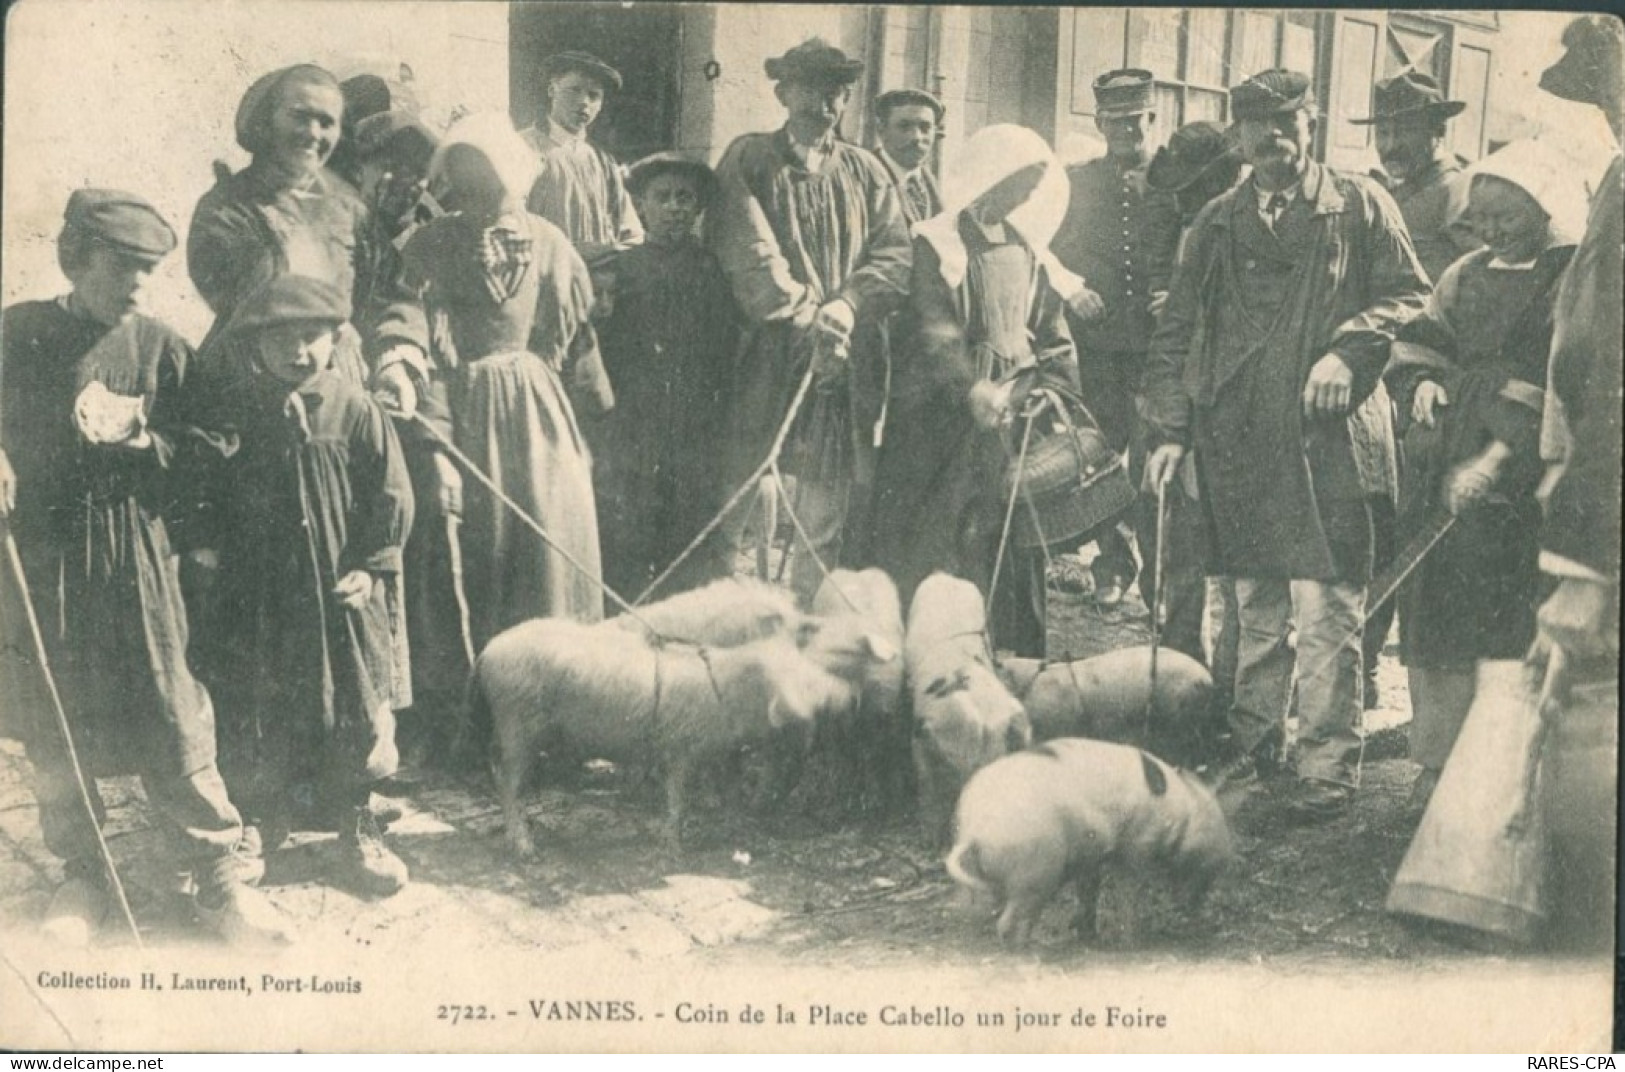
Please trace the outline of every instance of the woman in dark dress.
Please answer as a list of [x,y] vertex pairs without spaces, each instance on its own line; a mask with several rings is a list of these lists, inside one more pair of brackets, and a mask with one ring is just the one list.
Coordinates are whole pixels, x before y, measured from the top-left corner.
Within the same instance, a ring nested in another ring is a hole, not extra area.
[[448,386],[455,443],[583,569],[574,567],[477,481],[465,482],[462,540],[466,583],[476,650],[502,630],[531,618],[554,615],[589,622],[602,618],[598,524],[589,458],[565,384],[573,384],[584,404],[606,412],[613,401],[590,320],[594,295],[585,265],[559,229],[522,208],[536,163],[505,117],[494,115],[469,116],[447,133],[430,168],[430,186],[449,213],[424,225],[406,244],[402,300],[392,304],[378,327],[382,345],[415,347],[431,356]]
[[[970,579],[986,594],[991,590],[1004,513],[1003,474],[1020,441],[1020,413],[1029,392],[1046,385],[1077,388],[1077,362],[1056,284],[1064,271],[1047,249],[1067,200],[1066,177],[1041,137],[1025,128],[1001,124],[979,130],[965,149],[966,170],[948,196],[949,210],[916,228],[911,294],[914,348],[895,358],[891,418],[877,473],[875,560],[895,578],[905,603],[923,578],[940,569]],[[989,618],[996,646],[1042,658],[1045,646],[1044,563],[1040,552],[1020,548],[1008,546]]]
[[1574,249],[1553,226],[1552,214],[1565,199],[1584,195],[1563,189],[1564,180],[1537,146],[1518,142],[1477,165],[1470,187],[1468,219],[1486,247],[1462,258],[1443,273],[1424,313],[1401,331],[1385,379],[1392,395],[1412,420],[1403,440],[1407,463],[1400,504],[1401,542],[1453,512],[1458,518],[1400,593],[1401,651],[1408,670],[1413,712],[1411,755],[1423,767],[1414,802],[1426,801],[1477,693],[1513,685],[1531,641],[1542,586],[1537,565],[1541,513],[1534,494],[1540,475],[1538,440],[1556,289]]

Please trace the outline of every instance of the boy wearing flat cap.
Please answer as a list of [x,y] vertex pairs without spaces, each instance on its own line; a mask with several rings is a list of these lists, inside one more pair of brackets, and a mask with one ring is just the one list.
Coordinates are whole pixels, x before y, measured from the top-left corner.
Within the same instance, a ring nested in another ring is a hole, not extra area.
[[541,165],[527,201],[527,210],[550,221],[562,230],[591,269],[617,251],[642,242],[644,229],[623,179],[619,165],[609,153],[587,142],[587,133],[600,112],[608,94],[622,89],[622,75],[614,68],[586,52],[566,51],[547,57],[541,70],[546,83],[545,112],[538,123],[520,134],[538,155]]
[[[626,179],[648,231],[645,243],[619,254],[611,263],[621,298],[599,328],[599,344],[617,403],[604,422],[595,461],[604,580],[629,598],[643,592],[715,515],[723,502],[721,416],[729,389],[739,331],[737,306],[714,254],[700,243],[695,226],[716,196],[716,179],[708,166],[674,153],[659,153],[636,163]],[[731,572],[732,560],[720,538],[696,551],[655,596],[686,590]]]
[[[1297,782],[1286,796],[1290,814],[1306,821],[1334,816],[1352,802],[1361,746],[1354,728],[1362,703],[1360,623],[1372,564],[1370,494],[1394,483],[1392,431],[1386,399],[1370,406],[1397,330],[1422,311],[1429,287],[1392,198],[1374,180],[1325,168],[1310,156],[1317,119],[1310,79],[1297,72],[1275,68],[1232,88],[1232,111],[1252,176],[1212,201],[1197,218],[1153,342],[1144,406],[1152,445],[1146,476],[1152,487],[1173,478],[1188,448],[1194,453],[1214,572],[1236,577],[1241,642],[1230,725],[1235,757],[1223,770],[1227,782],[1247,781],[1276,754],[1296,665],[1298,703]],[[1296,656],[1285,642],[1292,622],[1298,633]]]
[[393,684],[397,680],[385,586],[399,573],[414,506],[411,484],[392,424],[378,404],[332,365],[337,331],[349,315],[349,297],[321,279],[284,274],[261,287],[237,308],[226,337],[247,377],[224,403],[241,442],[233,481],[217,505],[215,543],[220,553],[223,649],[234,672],[220,686],[222,763],[234,794],[272,852],[290,829],[339,830],[334,879],[364,895],[389,896],[407,884],[407,867],[386,846],[368,803],[371,789],[397,768]]
[[[196,883],[195,905],[206,926],[232,941],[282,941],[287,935],[276,909],[245,882],[259,877],[216,763],[214,706],[187,664],[188,624],[178,578],[177,548],[186,544],[187,461],[224,445],[196,426],[196,367],[192,349],[169,328],[136,312],[144,280],[176,243],[175,233],[147,201],[120,190],[80,189],[70,197],[58,246],[59,265],[74,287],[66,298],[18,304],[4,311],[0,387],[0,512],[14,535],[55,678],[81,766],[77,770],[38,681],[13,679],[0,694],[25,700],[14,712],[35,773],[40,819],[48,848],[65,861],[65,881],[47,909],[46,932],[73,944],[87,944],[113,904],[95,832],[104,815],[94,778],[136,772]],[[8,630],[20,628],[20,605],[7,593]],[[32,652],[32,638],[17,642]]]
[[1464,161],[1444,146],[1448,121],[1466,108],[1465,102],[1446,100],[1434,77],[1410,69],[1375,84],[1372,116],[1349,121],[1359,125],[1372,125],[1386,183],[1402,213],[1419,258],[1432,281],[1437,281],[1452,262],[1479,246],[1471,231],[1459,218],[1465,206],[1466,192],[1463,182]]
[[718,167],[719,198],[707,219],[707,241],[721,263],[746,322],[747,339],[732,400],[735,420],[725,470],[732,483],[744,479],[766,455],[811,362],[816,382],[785,445],[783,470],[798,479],[794,508],[811,544],[810,552],[799,545],[792,569],[792,587],[808,603],[822,578],[813,555],[832,567],[840,561],[854,484],[868,484],[873,464],[873,431],[858,415],[876,408],[855,385],[874,381],[869,369],[880,356],[869,343],[878,333],[866,329],[903,305],[912,261],[907,225],[892,179],[875,155],[838,138],[838,125],[863,65],[816,37],[763,65],[788,116],[777,132],[745,135],[731,143]]

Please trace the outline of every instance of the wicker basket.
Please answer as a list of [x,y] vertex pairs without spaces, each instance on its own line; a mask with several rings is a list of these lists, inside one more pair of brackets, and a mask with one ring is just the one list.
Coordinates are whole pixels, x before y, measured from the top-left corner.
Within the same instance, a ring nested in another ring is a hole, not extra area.
[[1031,424],[1031,439],[1024,459],[1014,454],[1004,479],[1005,502],[1014,494],[1020,495],[1011,535],[1016,545],[1029,548],[1071,540],[1119,517],[1134,503],[1136,494],[1122,455],[1111,448],[1081,400],[1048,388],[1036,390],[1026,418]]

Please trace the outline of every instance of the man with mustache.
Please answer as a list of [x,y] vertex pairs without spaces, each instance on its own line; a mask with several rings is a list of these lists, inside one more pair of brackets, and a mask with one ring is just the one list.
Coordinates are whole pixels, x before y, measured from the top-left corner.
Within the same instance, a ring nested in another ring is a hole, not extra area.
[[1462,184],[1464,161],[1444,146],[1448,121],[1466,108],[1465,102],[1446,100],[1435,78],[1411,69],[1375,85],[1373,115],[1350,122],[1373,126],[1384,175],[1380,175],[1401,211],[1418,257],[1431,280],[1437,280],[1451,263],[1479,245],[1458,218],[1466,200]]
[[810,362],[816,378],[783,449],[784,472],[797,480],[793,508],[804,530],[792,567],[792,587],[807,604],[822,579],[815,558],[833,568],[850,549],[843,545],[856,482],[872,468],[873,430],[860,415],[874,408],[862,385],[874,382],[876,325],[904,303],[912,259],[907,225],[892,178],[875,154],[840,139],[838,125],[864,64],[815,37],[764,64],[787,118],[779,131],[744,135],[731,144],[717,167],[719,195],[705,222],[708,246],[715,252],[747,323],[733,396],[732,444],[723,465],[727,486],[737,486],[766,455]]
[[923,90],[904,88],[885,92],[876,99],[875,108],[879,132],[876,152],[897,185],[903,211],[910,226],[937,215],[943,208],[941,193],[929,166],[931,155],[940,136],[945,107],[939,99]]
[[[1310,157],[1318,116],[1310,79],[1299,72],[1272,68],[1231,89],[1232,112],[1252,177],[1211,201],[1194,223],[1151,349],[1144,410],[1152,445],[1146,476],[1152,488],[1174,477],[1187,449],[1193,450],[1215,572],[1236,577],[1241,639],[1230,724],[1233,759],[1224,766],[1224,781],[1240,783],[1271,763],[1284,726],[1294,676],[1298,692],[1297,781],[1285,795],[1290,816],[1307,820],[1325,819],[1347,809],[1358,781],[1362,679],[1360,626],[1372,563],[1370,493],[1393,463],[1388,407],[1363,405],[1377,388],[1396,330],[1419,313],[1430,289],[1393,200],[1374,180],[1328,169]],[[1296,655],[1286,643],[1293,622],[1298,636]]]
[[[1077,342],[1084,396],[1110,444],[1120,452],[1128,447],[1135,425],[1135,407],[1154,325],[1153,302],[1168,286],[1168,270],[1179,241],[1179,212],[1172,195],[1150,188],[1146,179],[1156,122],[1152,73],[1138,68],[1109,71],[1095,80],[1096,125],[1107,145],[1105,156],[1068,169],[1071,194],[1067,212],[1051,246],[1063,265],[1083,278],[1086,288],[1068,297],[1071,330]],[[1104,606],[1116,605],[1137,571],[1128,541],[1111,524],[1095,535],[1100,553],[1092,564],[1097,602]],[[1151,534],[1142,534],[1148,548]]]

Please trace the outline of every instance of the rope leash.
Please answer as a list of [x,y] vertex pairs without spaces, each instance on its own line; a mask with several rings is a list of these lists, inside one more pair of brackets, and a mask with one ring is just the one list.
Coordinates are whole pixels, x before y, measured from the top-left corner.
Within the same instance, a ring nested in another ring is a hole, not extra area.
[[1155,586],[1151,610],[1151,638],[1149,676],[1149,691],[1143,719],[1142,740],[1149,742],[1152,719],[1156,705],[1158,678],[1158,660],[1164,616],[1166,612],[1166,538],[1167,494],[1168,480],[1158,481],[1156,490],[1157,508],[1155,531],[1154,580]]
[[138,950],[145,948],[114,860],[102,832],[91,797],[87,778],[80,762],[55,678],[49,667],[44,639],[23,569],[20,554],[8,525],[4,530],[7,558],[21,597],[42,676],[46,684],[59,733],[72,769],[79,798],[89,820],[107,880],[124,922]]

